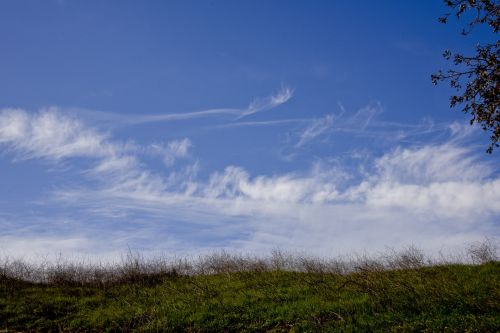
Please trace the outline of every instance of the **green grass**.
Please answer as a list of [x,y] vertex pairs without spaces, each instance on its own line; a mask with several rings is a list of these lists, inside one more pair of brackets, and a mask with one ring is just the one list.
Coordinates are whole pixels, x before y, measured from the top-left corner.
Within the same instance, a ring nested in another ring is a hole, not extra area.
[[479,265],[463,265],[453,264],[404,269],[382,269],[377,266],[360,266],[349,273],[323,272],[303,272],[280,270],[251,270],[212,274],[181,275],[174,272],[153,275],[144,274],[132,278],[103,282],[84,282],[70,279],[66,281],[35,283],[0,275],[0,332],[29,331],[63,331],[122,332],[126,331],[177,332],[360,332],[500,332],[500,262],[490,262]]

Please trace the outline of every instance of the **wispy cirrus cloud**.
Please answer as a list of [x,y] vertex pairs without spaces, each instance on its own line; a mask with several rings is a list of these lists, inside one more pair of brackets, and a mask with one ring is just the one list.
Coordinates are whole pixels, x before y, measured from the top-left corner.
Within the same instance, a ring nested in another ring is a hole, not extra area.
[[341,132],[346,133],[351,133],[359,135],[364,135],[368,134],[369,130],[368,128],[373,125],[375,118],[382,113],[382,107],[380,102],[373,102],[353,113],[347,113],[345,109],[340,103],[339,105],[341,112],[337,114],[334,113],[328,114],[321,118],[312,119],[308,125],[298,133],[298,140],[294,148],[299,148],[319,137],[329,133]]
[[173,140],[164,144],[154,143],[150,145],[150,151],[155,155],[159,155],[162,157],[163,161],[166,166],[173,166],[177,159],[184,158],[188,156],[189,150],[192,145],[190,138],[185,138],[181,140]]
[[[294,148],[302,148],[320,138],[324,141],[332,140],[336,134],[343,134],[350,135],[354,138],[359,137],[369,137],[388,142],[418,142],[419,137],[442,133],[449,130],[449,124],[445,123],[436,124],[429,118],[422,119],[419,123],[415,124],[392,122],[381,120],[380,116],[383,112],[383,108],[380,102],[374,101],[354,112],[348,112],[340,103],[339,106],[342,112],[326,114],[324,117],[309,119],[302,119],[299,121],[305,125],[294,132],[295,141]],[[470,128],[463,129],[454,132],[454,140],[467,137],[467,133],[470,133]]]
[[161,122],[180,121],[185,121],[200,118],[219,116],[230,116],[230,120],[236,120],[244,118],[256,113],[270,110],[279,106],[289,101],[293,96],[293,90],[287,86],[283,85],[276,93],[264,98],[256,98],[245,108],[216,108],[204,110],[178,113],[142,114],[143,115],[133,114],[119,114],[107,112],[77,109],[71,109],[72,112],[101,123],[106,123],[110,126],[127,126]]
[[297,148],[301,147],[310,141],[323,134],[327,131],[332,128],[335,118],[333,114],[329,114],[322,118],[316,119],[312,121],[310,125],[305,128],[299,135],[299,140],[295,146]]
[[311,119],[305,118],[292,118],[290,119],[269,120],[255,121],[241,121],[233,122],[225,124],[212,126],[210,128],[222,129],[227,128],[250,127],[262,127],[279,126],[283,126],[293,124],[309,124],[311,121]]
[[100,157],[116,153],[117,147],[107,144],[107,134],[98,132],[85,126],[78,119],[67,116],[62,117],[56,108],[49,108],[33,114],[20,109],[5,109],[0,111],[0,143],[16,154],[17,158],[43,158],[57,160],[76,157]]
[[280,90],[275,94],[265,98],[259,98],[254,100],[245,110],[241,110],[240,114],[237,119],[243,118],[259,112],[266,111],[285,103],[292,98],[293,94],[293,90],[286,86],[282,86]]

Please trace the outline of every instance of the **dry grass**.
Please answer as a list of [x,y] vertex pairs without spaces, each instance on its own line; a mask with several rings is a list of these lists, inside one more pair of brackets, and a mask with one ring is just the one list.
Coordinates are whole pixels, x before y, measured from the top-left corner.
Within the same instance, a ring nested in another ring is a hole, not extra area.
[[449,257],[442,256],[437,259],[426,258],[422,251],[412,245],[399,251],[389,250],[376,256],[360,255],[353,255],[347,258],[329,259],[297,254],[292,254],[276,249],[267,257],[233,254],[226,251],[220,251],[194,259],[180,258],[169,259],[162,257],[147,258],[138,253],[130,251],[117,263],[93,263],[82,261],[66,261],[61,257],[55,261],[42,261],[36,264],[6,257],[0,259],[0,280],[15,280],[39,284],[56,285],[80,286],[87,285],[98,286],[102,285],[135,283],[154,284],[167,277],[224,274],[250,272],[254,273],[280,271],[343,275],[353,273],[379,272],[402,269],[415,269],[429,266],[459,264],[481,264],[498,260],[497,247],[491,240],[469,245],[464,253]]

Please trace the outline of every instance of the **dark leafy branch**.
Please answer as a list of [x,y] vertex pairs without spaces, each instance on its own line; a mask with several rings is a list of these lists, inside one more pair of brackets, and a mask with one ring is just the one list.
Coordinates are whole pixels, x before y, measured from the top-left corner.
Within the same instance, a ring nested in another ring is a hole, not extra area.
[[[454,63],[456,69],[450,69],[446,71],[441,70],[431,76],[432,82],[436,84],[441,81],[449,81],[451,87],[457,90],[458,94],[450,97],[450,107],[462,107],[461,111],[472,116],[470,123],[479,125],[486,131],[491,133],[491,142],[486,152],[492,153],[494,148],[499,147],[500,137],[500,78],[499,49],[500,43],[498,39],[489,43],[477,44],[474,55],[468,56],[457,54],[453,54],[448,49],[443,53],[444,57]],[[491,28],[494,36],[498,33],[500,26],[500,6],[497,0],[445,0],[446,5],[452,10],[438,20],[445,24],[453,13],[459,19],[466,13],[472,13],[472,19],[462,31],[462,35],[468,35],[476,25],[485,24]]]

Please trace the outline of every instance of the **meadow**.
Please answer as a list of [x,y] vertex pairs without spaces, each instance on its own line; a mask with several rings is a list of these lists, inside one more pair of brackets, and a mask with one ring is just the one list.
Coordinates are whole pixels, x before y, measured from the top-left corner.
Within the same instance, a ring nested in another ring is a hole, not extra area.
[[412,247],[399,252],[391,251],[373,258],[366,256],[329,260],[274,251],[270,256],[263,258],[220,252],[201,257],[196,260],[180,259],[145,258],[137,254],[130,253],[118,264],[107,264],[60,262],[30,264],[23,261],[5,258],[0,266],[0,332],[287,332],[500,332],[500,264],[490,243],[468,248],[467,257],[428,259],[418,250]]

